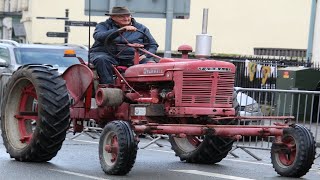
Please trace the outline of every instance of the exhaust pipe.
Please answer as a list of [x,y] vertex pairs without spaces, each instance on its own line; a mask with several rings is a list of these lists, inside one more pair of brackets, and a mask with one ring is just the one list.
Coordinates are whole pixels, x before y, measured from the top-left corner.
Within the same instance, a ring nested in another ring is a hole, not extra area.
[[195,56],[198,58],[204,58],[209,57],[211,56],[211,52],[212,36],[207,34],[208,18],[208,8],[205,8],[203,11],[203,15],[202,30],[202,34],[197,35],[196,38],[196,45]]

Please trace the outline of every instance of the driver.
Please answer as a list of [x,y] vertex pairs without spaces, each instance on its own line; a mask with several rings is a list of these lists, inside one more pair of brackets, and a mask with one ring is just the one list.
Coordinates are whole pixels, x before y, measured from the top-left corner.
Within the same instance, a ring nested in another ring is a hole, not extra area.
[[[132,48],[128,48],[125,46],[118,46],[110,47],[112,54],[117,55],[117,58],[108,53],[104,44],[106,38],[112,33],[118,30],[123,30],[122,36],[124,37],[119,36],[112,41],[116,44],[126,44],[125,38],[129,43],[138,43],[142,44],[145,43],[145,39],[144,35],[135,30],[139,30],[145,33],[149,38],[149,44],[145,47],[148,51],[154,54],[156,53],[158,46],[157,42],[155,40],[152,36],[148,28],[143,25],[139,23],[131,16],[132,12],[126,7],[113,7],[111,13],[107,13],[104,15],[110,15],[110,17],[105,21],[98,24],[97,25],[94,32],[93,37],[95,41],[90,50],[90,61],[93,62],[99,76],[100,84],[114,84],[113,75],[113,69],[112,65],[129,66],[133,65],[134,49]],[[152,61],[151,56],[147,54],[139,56],[140,64],[145,63]]]

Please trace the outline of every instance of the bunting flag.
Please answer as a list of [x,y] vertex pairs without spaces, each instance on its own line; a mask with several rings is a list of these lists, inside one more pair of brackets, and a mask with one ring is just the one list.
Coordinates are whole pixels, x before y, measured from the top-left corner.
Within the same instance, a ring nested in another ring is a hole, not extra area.
[[271,71],[271,67],[269,66],[263,66],[261,71],[262,71],[261,75],[262,73],[262,84],[265,85],[268,77],[270,76]]
[[255,74],[256,72],[257,64],[252,62],[249,62],[248,66],[249,78],[251,83],[254,79]]

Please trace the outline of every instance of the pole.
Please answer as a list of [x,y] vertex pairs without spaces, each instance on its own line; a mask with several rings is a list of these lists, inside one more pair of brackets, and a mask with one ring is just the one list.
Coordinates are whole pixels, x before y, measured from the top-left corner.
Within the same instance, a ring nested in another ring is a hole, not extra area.
[[88,67],[90,64],[90,55],[91,41],[91,25],[90,27],[91,19],[91,0],[89,0],[89,27],[88,28],[89,32],[88,37],[89,38],[88,41],[89,39],[88,44],[89,51],[88,54]]
[[312,58],[313,43],[314,37],[315,22],[316,16],[317,4],[317,0],[312,0],[311,8],[311,12],[309,28],[308,46],[307,51],[306,60],[307,58],[307,62],[309,65]]
[[[64,28],[66,33],[68,34],[69,32],[69,28],[70,27],[66,26],[66,22],[69,18],[69,9],[65,9],[65,16],[66,20],[65,21],[65,28]],[[64,38],[64,43],[68,43],[68,36]]]
[[166,15],[166,27],[165,44],[165,48],[164,57],[171,57],[171,50],[172,32],[173,15],[174,5],[174,0],[167,0]]
[[202,30],[202,34],[207,34],[208,20],[208,8],[204,8],[203,11],[203,17]]
[[111,13],[113,7],[117,5],[116,0],[110,0],[109,3],[109,13]]

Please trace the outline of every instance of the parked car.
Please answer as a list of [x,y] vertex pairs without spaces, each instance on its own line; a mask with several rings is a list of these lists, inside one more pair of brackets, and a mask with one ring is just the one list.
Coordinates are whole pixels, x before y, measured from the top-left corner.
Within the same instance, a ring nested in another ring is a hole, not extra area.
[[[69,65],[80,63],[76,57],[72,58],[71,57],[65,58],[64,55],[64,50],[69,49],[75,50],[76,54],[81,57],[87,62],[88,56],[88,48],[84,46],[67,44],[59,45],[30,44],[23,44],[10,40],[0,40],[0,96],[3,97],[3,92],[5,85],[13,72],[22,65],[29,64],[45,64],[52,65],[55,69],[56,67],[61,74]],[[2,98],[0,98],[0,106],[2,102]],[[1,110],[0,115],[1,117]]]
[[[261,108],[258,102],[251,97],[246,94],[247,93],[242,92],[238,92],[237,95],[237,100],[239,104],[240,108],[239,112],[239,116],[263,116],[263,114],[261,110]],[[240,123],[242,124],[249,125],[263,125],[264,120],[246,120],[245,123]],[[236,86],[235,90],[239,89]]]

